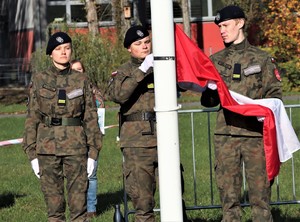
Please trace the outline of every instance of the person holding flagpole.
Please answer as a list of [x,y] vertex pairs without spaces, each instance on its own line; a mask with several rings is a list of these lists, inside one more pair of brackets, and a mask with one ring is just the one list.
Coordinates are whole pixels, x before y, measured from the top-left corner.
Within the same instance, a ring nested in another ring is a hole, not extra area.
[[125,182],[125,189],[132,201],[135,211],[135,221],[155,221],[154,209],[155,203],[154,196],[156,189],[156,174],[158,165],[157,148],[156,121],[156,116],[154,110],[154,100],[155,102],[154,92],[153,55],[151,52],[151,41],[150,34],[146,28],[142,26],[133,26],[126,31],[124,42],[124,46],[129,52],[131,59],[120,67],[113,74],[104,97],[120,105],[119,120],[119,128],[120,146],[124,157],[123,166],[123,171]]
[[[272,181],[268,180],[266,169],[266,162],[263,141],[263,122],[264,118],[258,118],[254,116],[246,116],[235,113],[226,109],[221,106],[217,116],[217,124],[214,135],[215,157],[215,170],[217,186],[219,190],[223,213],[222,222],[236,222],[241,221],[242,212],[240,204],[242,181],[242,163],[244,163],[246,179],[248,186],[249,201],[251,206],[252,218],[253,222],[258,222],[260,221],[269,222],[273,221],[269,203],[270,202],[271,186]],[[282,89],[280,77],[275,61],[269,54],[251,45],[248,41],[245,36],[244,30],[246,19],[245,13],[239,6],[229,5],[218,11],[215,20],[215,24],[219,26],[220,33],[225,45],[224,49],[216,53],[210,57],[229,90],[239,93],[252,99],[275,98],[282,99]],[[201,99],[201,105],[208,107],[212,107],[220,104],[220,99],[216,89],[217,85],[213,82],[209,82],[208,87],[202,94]]]

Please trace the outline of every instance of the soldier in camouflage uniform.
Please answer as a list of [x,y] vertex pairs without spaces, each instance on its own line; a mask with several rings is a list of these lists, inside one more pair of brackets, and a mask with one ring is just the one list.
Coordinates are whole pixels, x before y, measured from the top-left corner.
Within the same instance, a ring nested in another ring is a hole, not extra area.
[[145,221],[150,222],[156,221],[153,210],[155,204],[154,197],[156,186],[156,178],[155,176],[158,164],[157,159],[157,149],[156,128],[154,106],[154,88],[153,63],[153,55],[151,54],[151,42],[148,30],[141,26],[133,26],[126,33],[124,41],[124,47],[127,48],[131,56],[131,60],[119,67],[117,71],[113,73],[105,97],[108,99],[120,104],[120,145],[124,156],[123,171],[125,179],[125,188],[132,201],[136,211],[135,216],[135,222],[141,222]]
[[48,221],[54,222],[59,221],[66,221],[65,213],[64,178],[66,178],[66,187],[68,194],[68,203],[71,221],[86,221],[86,197],[88,177],[93,173],[94,168],[94,164],[102,145],[102,135],[99,128],[97,120],[97,114],[92,92],[92,87],[87,75],[72,70],[69,63],[72,51],[71,39],[65,32],[57,32],[51,36],[48,42],[46,53],[52,58],[52,67],[45,71],[33,74],[29,96],[28,111],[25,123],[25,129],[23,147],[31,163],[33,170],[40,181],[48,211]]
[[[263,123],[258,121],[258,117],[247,117],[229,111],[220,107],[217,117],[217,123],[214,137],[215,147],[215,169],[217,185],[220,192],[223,212],[223,222],[236,222],[241,221],[241,209],[240,204],[242,180],[241,165],[244,161],[247,182],[249,191],[249,199],[251,206],[253,222],[268,222],[273,221],[269,205],[270,197],[270,182],[267,178],[265,156],[262,137],[263,129]],[[227,6],[218,12],[215,21],[219,28],[226,48],[210,57],[229,89],[253,99],[272,98],[282,98],[282,92],[280,78],[279,74],[273,59],[265,52],[249,44],[244,34],[245,15],[242,9],[237,6]],[[201,104],[207,107],[212,107],[218,105],[220,101],[216,90],[208,89],[201,95]]]

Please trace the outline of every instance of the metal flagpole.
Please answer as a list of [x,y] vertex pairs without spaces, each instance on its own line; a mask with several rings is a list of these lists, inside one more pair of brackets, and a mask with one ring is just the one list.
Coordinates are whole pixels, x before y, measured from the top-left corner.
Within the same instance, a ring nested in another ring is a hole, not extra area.
[[153,45],[154,65],[155,102],[155,107],[157,123],[157,133],[159,176],[159,189],[161,222],[179,222],[183,221],[182,202],[180,169],[179,139],[178,126],[178,112],[176,84],[175,50],[174,39],[173,4],[173,0],[151,0],[151,10],[152,32]]

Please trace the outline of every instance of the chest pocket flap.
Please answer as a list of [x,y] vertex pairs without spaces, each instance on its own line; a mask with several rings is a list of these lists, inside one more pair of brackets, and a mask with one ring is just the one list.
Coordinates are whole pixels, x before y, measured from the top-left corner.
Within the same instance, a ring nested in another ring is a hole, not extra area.
[[56,93],[56,89],[53,88],[53,89],[42,87],[44,88],[39,89],[39,93],[41,97],[48,99],[50,99],[54,98]]

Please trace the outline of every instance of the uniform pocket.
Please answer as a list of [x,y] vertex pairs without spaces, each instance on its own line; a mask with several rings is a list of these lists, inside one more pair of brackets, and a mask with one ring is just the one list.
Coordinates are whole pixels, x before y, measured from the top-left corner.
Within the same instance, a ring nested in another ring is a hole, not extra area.
[[222,171],[220,164],[221,163],[217,160],[216,159],[214,167],[216,179],[216,183],[218,188],[220,189],[218,190],[223,190],[224,185],[223,182],[224,182],[223,177],[224,179]]
[[39,91],[40,98],[41,97],[47,99],[53,99],[55,97],[56,91],[53,91],[45,88],[41,88]]
[[50,110],[52,110],[52,106],[57,102],[55,101],[54,100],[54,99],[56,95],[56,90],[51,90],[44,88],[40,88],[38,92],[39,96],[39,105],[41,112],[45,113],[49,113]]
[[81,113],[83,109],[82,108],[84,103],[84,99],[83,94],[84,96],[83,89],[79,88],[76,89],[72,88],[66,88],[67,94],[68,103],[68,107],[69,111],[67,111],[73,113],[73,115],[77,115]]
[[130,198],[135,199],[139,197],[139,194],[136,181],[134,179],[134,175],[133,177],[132,171],[124,166],[123,169],[124,176],[125,180],[125,189],[127,193],[130,197]]

